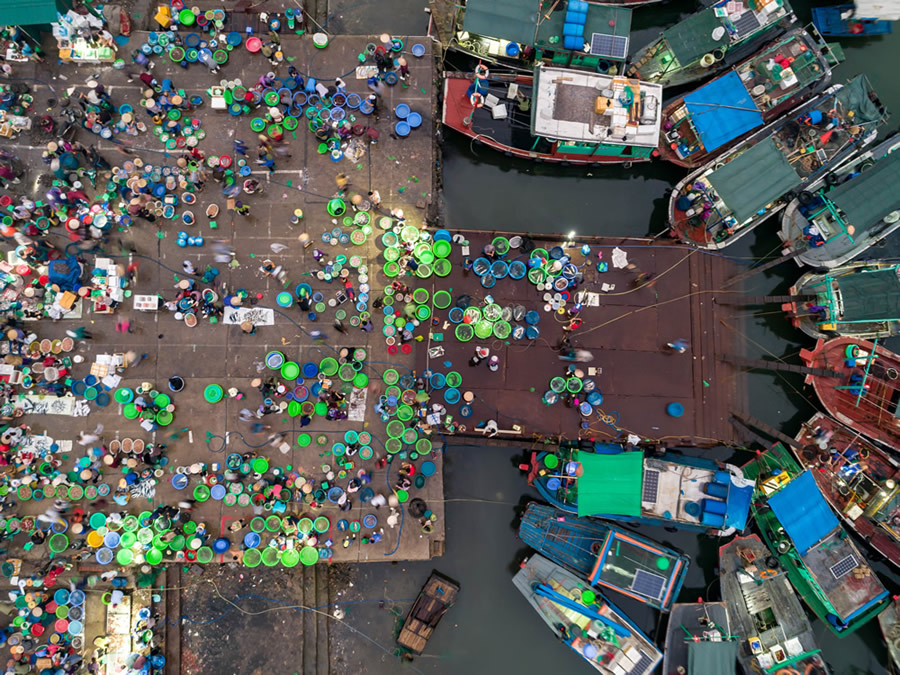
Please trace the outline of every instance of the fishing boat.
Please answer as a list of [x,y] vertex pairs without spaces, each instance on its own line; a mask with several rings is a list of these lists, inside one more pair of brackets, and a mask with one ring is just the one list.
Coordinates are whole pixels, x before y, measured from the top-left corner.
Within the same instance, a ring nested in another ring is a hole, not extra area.
[[894,134],[883,141],[855,155],[839,166],[808,185],[785,209],[781,219],[780,237],[785,245],[784,254],[795,253],[795,262],[819,268],[832,268],[845,264],[900,227],[900,195],[895,188],[900,178],[900,134]]
[[651,673],[662,660],[662,654],[640,629],[614,605],[584,581],[562,567],[539,555],[527,559],[513,578],[513,582],[532,607],[560,640],[601,673],[626,673],[630,675],[645,675]]
[[689,566],[688,556],[645,537],[596,520],[575,517],[548,506],[532,502],[526,508],[521,520],[518,534],[523,541],[544,556],[598,587],[608,588],[667,613],[681,590]]
[[818,413],[804,425],[795,438],[804,448],[794,453],[802,468],[810,469],[822,494],[846,525],[852,529],[872,548],[894,565],[900,568],[900,465],[886,452],[860,434],[828,416]]
[[719,577],[722,597],[727,605],[732,622],[731,629],[739,638],[738,659],[746,674],[780,672],[779,669],[793,667],[796,672],[808,675],[827,675],[828,670],[821,656],[812,627],[778,559],[770,553],[756,534],[735,538],[719,549]]
[[760,127],[771,122],[828,86],[831,76],[828,47],[817,34],[798,28],[787,33],[729,71],[690,93],[677,98],[664,108],[659,149],[661,158],[687,168],[696,168],[720,155]]
[[755,52],[767,41],[788,29],[795,20],[791,6],[785,0],[758,0],[736,3],[729,0],[722,0],[701,10],[662,32],[659,37],[635,52],[631,58],[631,64],[626,71],[627,75],[666,86],[677,86],[711,76],[724,69],[735,65]]
[[[856,37],[888,34],[892,33],[892,21],[900,20],[900,16],[895,9],[891,19],[879,18],[875,15],[869,16],[866,12],[866,8],[856,5],[841,5],[825,7],[815,7],[811,9],[813,22],[823,35],[838,37]],[[889,7],[892,3],[896,8],[896,3],[884,2],[884,0],[878,0],[877,4],[880,8]]]
[[559,68],[538,64],[532,76],[517,75],[502,79],[494,77],[482,70],[472,76],[460,73],[445,73],[442,119],[444,125],[506,155],[532,160],[568,164],[591,165],[648,161],[656,150],[659,136],[662,87],[623,77]]
[[878,619],[883,636],[887,644],[889,653],[894,669],[900,669],[900,596],[894,596],[891,603],[887,607],[878,617]]
[[891,449],[900,449],[900,357],[874,342],[844,337],[838,337],[827,341],[819,340],[813,350],[802,349],[799,356],[809,368],[824,369],[826,373],[806,375],[805,383],[812,385],[825,411],[842,423]]
[[732,635],[726,602],[700,602],[696,603],[676,603],[672,609],[669,619],[665,642],[662,673],[684,673],[688,675],[725,675],[735,673],[738,644]]
[[544,61],[570,68],[580,68],[611,74],[621,73],[629,45],[632,7],[660,0],[616,0],[602,4],[577,0],[561,3],[542,0],[467,0],[462,18],[457,17],[454,37],[449,48],[490,64],[531,72],[536,62]]
[[838,637],[849,635],[874,618],[883,610],[889,600],[889,594],[832,511],[819,489],[811,472],[803,469],[781,444],[776,444],[743,467],[745,473],[758,479],[753,505],[753,514],[763,539],[800,596],[813,612]]
[[673,235],[692,245],[709,250],[722,249],[744,236],[766,219],[782,210],[796,193],[835,166],[840,165],[851,153],[875,140],[879,126],[888,119],[884,109],[865,76],[858,76],[845,85],[832,86],[824,93],[799,106],[783,117],[758,131],[720,157],[708,163],[678,183],[670,198],[668,215]]
[[528,479],[546,501],[560,510],[583,517],[588,516],[671,527],[723,536],[742,531],[746,526],[754,482],[744,478],[739,468],[729,464],[722,465],[711,460],[668,453],[648,457],[643,450],[624,451],[618,446],[618,452],[592,452],[562,448],[555,452],[540,452],[532,456]]
[[884,338],[900,334],[900,265],[881,261],[849,263],[824,273],[810,272],[802,276],[790,289],[791,301],[782,305],[793,325],[811,337],[822,339],[838,336],[866,339]]
[[460,589],[459,585],[455,582],[435,571],[426,582],[412,606],[403,624],[397,637],[397,644],[403,648],[414,654],[421,654],[424,650],[429,639],[446,612],[455,602]]

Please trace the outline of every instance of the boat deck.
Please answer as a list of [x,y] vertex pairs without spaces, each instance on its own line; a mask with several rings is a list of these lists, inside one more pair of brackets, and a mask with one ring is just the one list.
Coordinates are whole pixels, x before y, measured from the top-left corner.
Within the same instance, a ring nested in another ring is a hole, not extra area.
[[[759,638],[764,658],[780,646],[784,647],[789,641],[794,647],[794,656],[818,650],[813,631],[799,600],[785,574],[777,574],[763,580],[756,574],[743,580],[739,573],[745,566],[739,551],[749,551],[756,559],[755,563],[759,572],[767,568],[765,561],[771,554],[757,535],[737,538],[721,548],[719,560],[721,593],[728,605],[733,633],[740,639],[739,658],[749,673],[750,663],[756,663],[756,659],[750,648],[749,638]],[[819,657],[810,657],[804,664],[820,661]]]
[[831,603],[842,618],[846,619],[878,598],[886,592],[878,578],[843,530],[837,530],[809,550],[802,558],[803,562]]
[[700,523],[699,513],[691,514],[687,509],[688,505],[696,505],[710,496],[705,492],[705,486],[714,480],[715,472],[695,466],[681,465],[658,461],[648,457],[645,461],[645,475],[648,469],[659,472],[657,479],[658,483],[657,498],[654,502],[642,501],[642,513],[662,518],[667,513],[673,514],[677,520],[698,524]]
[[448,609],[455,603],[460,587],[454,582],[436,572],[429,578],[411,609],[397,639],[398,644],[418,654],[423,652],[430,637]]
[[[451,274],[441,286],[451,288],[454,299],[466,295],[478,306],[488,294],[501,306],[522,306],[539,314],[539,338],[459,342],[446,312],[437,309],[428,347],[439,348],[440,356],[429,357],[429,349],[417,350],[416,371],[426,371],[432,363],[449,364],[464,375],[460,392],[472,391],[469,417],[457,418],[467,428],[457,433],[484,435],[477,427],[490,420],[497,421],[502,438],[570,437],[583,420],[590,424],[583,433],[599,440],[625,439],[630,432],[672,446],[706,447],[737,438],[728,413],[745,405],[741,373],[720,358],[739,351],[739,323],[731,307],[711,302],[711,297],[738,268],[725,258],[642,238],[578,238],[591,243],[591,264],[582,268],[585,279],[578,287],[589,294],[579,315],[584,325],[571,336],[572,347],[592,352],[593,362],[572,364],[559,360],[557,350],[566,316],[555,313],[544,297],[554,297],[525,279],[502,278],[490,290],[483,288],[475,272],[464,270],[464,257],[454,246]],[[553,377],[565,376],[570,365],[595,382],[604,399],[587,418],[581,415],[577,406],[562,400],[548,407],[542,399]],[[477,367],[466,366],[478,346],[488,347],[500,359],[498,371],[492,372],[483,361]],[[474,260],[497,233],[463,232],[469,242],[469,258]],[[612,253],[619,246],[638,270],[616,269],[612,264]],[[683,338],[691,344],[685,354],[674,353],[665,344]],[[636,285],[636,272],[652,275],[653,286]],[[673,402],[683,406],[683,415],[676,417],[666,411]],[[560,242],[533,239],[534,246],[551,249]],[[598,252],[609,265],[608,272],[596,272]],[[506,258],[527,260],[527,256],[514,250]],[[580,266],[584,257],[574,248],[573,259]]]
[[[730,636],[732,631],[727,605],[724,601],[705,603],[679,603],[674,606],[669,617],[669,626],[665,648],[665,665],[663,674],[676,673],[678,668],[683,668],[687,673],[689,661],[689,651],[692,644],[696,644],[695,639],[710,635],[712,640],[719,641]],[[717,632],[719,636],[711,636]]]

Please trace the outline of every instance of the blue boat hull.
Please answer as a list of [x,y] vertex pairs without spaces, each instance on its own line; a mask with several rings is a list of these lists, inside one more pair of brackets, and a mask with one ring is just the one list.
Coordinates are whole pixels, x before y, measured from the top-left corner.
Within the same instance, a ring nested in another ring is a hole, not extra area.
[[892,33],[892,22],[888,21],[862,18],[843,19],[840,14],[854,9],[853,5],[840,5],[830,7],[812,8],[813,23],[823,36],[840,37],[857,37],[888,34]]

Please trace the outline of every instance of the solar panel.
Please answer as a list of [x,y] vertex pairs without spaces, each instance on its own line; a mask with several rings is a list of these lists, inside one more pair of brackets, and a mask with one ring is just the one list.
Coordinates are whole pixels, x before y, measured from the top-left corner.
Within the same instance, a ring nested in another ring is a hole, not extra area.
[[642,488],[642,502],[653,504],[655,504],[657,500],[659,483],[659,478],[660,472],[653,470],[645,470]]
[[743,37],[750,34],[758,29],[761,25],[756,15],[752,12],[748,11],[741,15],[734,24],[734,27],[739,37]]
[[650,573],[643,570],[636,570],[634,579],[632,583],[631,590],[639,594],[649,598],[660,599],[666,583],[666,578],[662,576]]
[[590,54],[596,56],[620,60],[626,59],[628,48],[628,37],[597,33],[593,33],[591,39]]
[[839,579],[849,573],[854,569],[858,567],[859,563],[854,555],[849,555],[831,567],[830,570],[835,579]]
[[[641,651],[639,660],[628,672],[632,675],[642,675],[650,669],[653,664],[653,659]],[[620,659],[619,665],[624,667],[626,662]]]

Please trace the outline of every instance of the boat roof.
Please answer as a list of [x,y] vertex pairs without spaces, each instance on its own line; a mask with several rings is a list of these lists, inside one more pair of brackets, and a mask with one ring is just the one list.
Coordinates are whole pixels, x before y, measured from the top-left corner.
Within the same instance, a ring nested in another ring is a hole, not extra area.
[[800,184],[801,179],[771,137],[769,137],[753,145],[719,169],[706,176],[720,198],[728,207],[738,222],[742,223],[751,218],[758,211]]
[[[591,43],[593,34],[629,38],[631,30],[632,9],[626,7],[589,3],[583,33],[585,42]],[[563,28],[565,24],[566,7],[560,4],[556,10],[552,10],[539,18],[533,42],[534,46],[556,50],[564,49],[562,39],[555,43],[551,42],[551,38],[559,38],[563,33]],[[606,54],[602,57],[617,60],[624,60],[628,52],[626,40],[624,49],[617,58]],[[482,0],[492,4],[495,0]]]
[[783,488],[769,498],[768,503],[801,556],[805,555],[812,547],[822,540],[838,527],[839,523],[820,491],[811,473],[807,470],[792,480]]
[[727,74],[690,93],[683,98],[691,118],[691,122],[708,153],[743,135],[749,131],[763,124],[762,114],[736,71],[732,71]]
[[[662,86],[629,78],[547,66],[539,63],[534,72],[534,96],[531,119],[531,130],[534,135],[579,143],[611,143],[655,148],[658,144],[661,118]],[[597,112],[602,102],[603,112]]]
[[578,516],[585,516],[603,514],[630,516],[640,516],[642,512],[641,507],[641,494],[643,479],[643,453],[638,451],[612,454],[577,453],[576,460],[581,463],[583,473],[578,479]]
[[866,229],[877,223],[887,215],[900,207],[900,191],[896,190],[900,182],[900,153],[894,152],[881,159],[873,166],[859,175],[839,185],[824,195],[844,213],[846,222],[853,225],[860,234],[862,229]]
[[688,646],[688,675],[719,675],[736,672],[736,662],[739,646],[738,641],[689,641]]
[[718,40],[713,38],[713,32],[722,27],[722,21],[716,14],[715,7],[708,7],[687,17],[669,28],[663,31],[663,37],[679,63],[684,66],[691,64],[699,59],[705,54],[727,45],[729,41],[727,29]]
[[[463,27],[464,31],[511,41],[522,44],[564,50],[562,38],[568,4],[554,5],[544,14],[541,0],[467,0]],[[593,33],[629,38],[631,26],[631,8],[589,3],[584,24],[584,38],[590,43]],[[561,38],[556,42],[551,42],[551,38]]]
[[837,283],[841,295],[843,311],[839,319],[843,322],[882,320],[900,320],[900,277],[898,277],[898,265],[881,270],[842,275],[834,279]]
[[533,44],[537,22],[540,14],[540,3],[533,0],[469,0],[466,5],[463,29],[471,33],[501,38],[528,45]]

